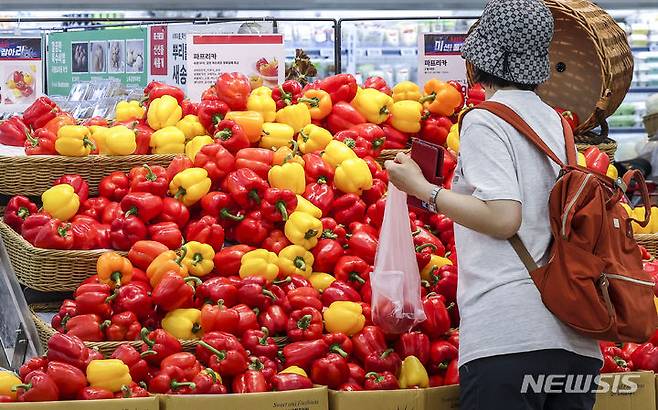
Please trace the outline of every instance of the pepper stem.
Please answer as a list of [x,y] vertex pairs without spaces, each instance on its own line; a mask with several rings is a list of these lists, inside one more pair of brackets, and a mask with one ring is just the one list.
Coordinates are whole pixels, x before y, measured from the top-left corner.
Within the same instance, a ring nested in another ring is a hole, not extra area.
[[295,258],[294,262],[294,266],[298,269],[304,271],[306,270],[306,263],[303,257],[299,256]]
[[262,294],[270,298],[274,301],[277,300],[276,294],[275,296],[271,291],[267,289],[263,289],[262,292]]
[[182,387],[189,387],[193,390],[196,389],[196,384],[193,382],[178,382],[174,380],[175,381],[172,381],[170,386],[173,391]]
[[331,346],[330,351],[338,354],[344,358],[346,358],[348,357],[348,353],[343,350],[338,344],[334,344],[336,345]]
[[428,101],[434,101],[436,98],[436,94],[437,93],[433,92],[432,93],[422,97],[418,101],[422,104]]
[[292,155],[293,157],[298,155],[299,149],[299,145],[296,140],[291,140],[290,143],[292,147]]
[[30,144],[32,148],[35,148],[40,145],[39,144],[38,139],[33,137],[29,132],[28,134],[27,132],[26,137]]
[[[183,278],[184,282],[188,283],[189,282],[194,282],[193,287],[196,286],[200,285],[202,282],[202,280],[197,277],[192,276],[188,276],[188,277]],[[223,304],[223,301],[222,302]]]
[[203,256],[202,254],[197,252],[197,253],[194,254],[192,258],[192,265],[196,266],[197,265],[204,260]]
[[385,143],[385,138],[378,138],[373,141],[372,144],[373,149],[377,149]]
[[314,237],[318,235],[318,231],[314,229],[311,229],[307,231],[304,236],[304,239],[309,239]]
[[312,107],[314,108],[319,106],[319,98],[315,97],[310,97],[312,98],[302,98],[298,99],[298,102],[307,103]]
[[186,191],[185,188],[181,187],[179,187],[175,195],[173,196],[177,199],[178,199],[182,196],[186,195]]
[[115,287],[119,287],[121,284],[122,273],[120,271],[116,271],[114,272],[113,272],[110,278],[115,284]]
[[236,215],[231,213],[228,208],[223,208],[220,212],[220,217],[224,219],[232,220],[233,221],[238,222],[242,221],[245,217],[244,215]]
[[248,192],[248,197],[252,200],[257,204],[260,205],[261,201],[260,197],[257,191],[256,190],[252,190]]
[[32,383],[29,383],[25,384],[20,384],[12,386],[11,389],[12,392],[16,392],[19,388],[21,388],[27,391],[31,389],[32,387]]
[[300,329],[308,329],[311,323],[312,317],[311,315],[303,315],[297,322],[297,327]]
[[292,280],[290,276],[289,276],[284,279],[275,281],[273,283],[277,285],[287,284],[291,282]]
[[345,138],[343,142],[346,145],[350,148],[354,148],[356,144],[355,140],[351,138]]
[[148,172],[147,173],[145,177],[148,181],[154,181],[157,179],[157,175],[152,171],[151,167],[147,164],[143,164],[143,167],[147,169]]
[[[140,337],[149,348],[149,349],[153,347],[155,345],[155,341],[152,340],[148,338],[149,331],[145,326],[140,332]],[[145,352],[141,353],[144,354]]]
[[100,329],[103,330],[110,326],[111,325],[111,321],[109,320],[104,320],[99,326]]
[[338,235],[334,233],[331,229],[325,229],[322,234],[321,237],[321,238],[332,239],[337,239],[338,237]]
[[394,350],[395,349],[390,348],[386,350],[381,354],[380,358],[383,359],[387,358]]
[[379,114],[382,115],[389,114],[390,112],[387,106],[383,106],[379,111]]
[[420,245],[415,248],[415,252],[420,252],[425,249],[428,248],[432,248],[433,251],[436,251],[437,249],[436,245],[435,245],[431,243],[425,243],[421,245]]
[[219,360],[224,360],[226,357],[226,351],[221,351],[212,346],[206,342],[202,340],[198,342],[200,346],[204,347],[217,356]]
[[180,256],[174,261],[180,266],[182,261],[185,257],[187,253],[187,249],[186,247],[182,247],[180,248],[181,252]]
[[129,386],[125,385],[122,385],[121,390],[123,399],[124,398],[128,398],[132,397],[132,393],[130,390]]
[[326,176],[322,176],[318,178],[316,182],[321,185],[329,183]]
[[224,130],[219,131],[214,134],[214,137],[217,138],[222,139],[220,140],[225,141],[231,138],[232,137],[232,133],[231,130],[227,129],[222,129]]
[[359,283],[361,284],[365,284],[366,282],[359,274],[358,272],[350,272],[350,276],[349,277],[350,281],[354,281]]
[[282,221],[285,222],[288,220],[288,213],[285,202],[281,201],[277,201],[275,205],[282,217]]
[[198,333],[201,329],[201,327],[199,323],[194,323],[191,329],[191,332],[195,334],[196,333]]
[[92,151],[96,150],[96,146],[91,138],[85,137],[83,139],[83,146],[87,147]]
[[18,217],[19,217],[24,220],[25,219],[30,215],[30,211],[25,207],[19,207],[19,208],[16,213]]
[[307,142],[309,139],[309,135],[305,134],[303,130],[304,129],[300,130],[299,134],[302,138],[303,142]]
[[112,295],[108,296],[105,300],[105,303],[109,303],[115,299],[117,298],[118,294],[119,293],[115,290]]
[[124,216],[127,217],[132,215],[136,215],[138,212],[138,208],[136,207],[132,207],[127,211],[125,212]]

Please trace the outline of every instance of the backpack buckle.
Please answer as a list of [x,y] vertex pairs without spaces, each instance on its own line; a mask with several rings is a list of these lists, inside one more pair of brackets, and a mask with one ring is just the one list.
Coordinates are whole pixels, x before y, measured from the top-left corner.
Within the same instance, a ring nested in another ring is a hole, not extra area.
[[625,194],[628,188],[627,184],[621,179],[623,178],[618,177],[615,181],[615,185],[621,189],[624,194]]

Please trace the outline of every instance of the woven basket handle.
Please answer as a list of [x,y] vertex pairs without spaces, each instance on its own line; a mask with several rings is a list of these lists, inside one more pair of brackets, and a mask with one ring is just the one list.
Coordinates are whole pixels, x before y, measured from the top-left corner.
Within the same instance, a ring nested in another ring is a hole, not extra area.
[[589,131],[584,134],[591,139],[591,145],[597,145],[603,143],[606,138],[608,138],[609,132],[609,128],[606,117],[606,113],[608,108],[611,91],[610,89],[606,89],[602,97],[597,102],[595,107],[594,116],[597,124],[601,129],[600,133],[596,133],[593,131]]

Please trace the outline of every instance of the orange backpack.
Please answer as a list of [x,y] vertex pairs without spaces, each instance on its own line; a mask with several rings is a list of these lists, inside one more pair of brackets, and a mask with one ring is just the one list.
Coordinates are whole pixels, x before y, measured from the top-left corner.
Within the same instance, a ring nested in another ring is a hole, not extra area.
[[[577,165],[574,138],[570,127],[563,121],[568,164],[563,163],[519,115],[505,105],[491,101],[482,103],[474,108],[487,110],[510,124],[562,169],[549,197],[549,209],[552,237],[549,262],[539,268],[517,234],[508,240],[529,272],[541,295],[543,303],[556,317],[583,335],[600,340],[620,342],[645,342],[653,335],[658,324],[658,317],[654,303],[653,282],[649,274],[644,272],[640,250],[633,237],[631,222],[635,221],[643,227],[649,222],[650,209],[647,188],[642,174],[637,170],[628,171],[623,177],[616,180]],[[640,221],[630,218],[620,202],[630,181],[635,179],[645,205],[645,221]]]

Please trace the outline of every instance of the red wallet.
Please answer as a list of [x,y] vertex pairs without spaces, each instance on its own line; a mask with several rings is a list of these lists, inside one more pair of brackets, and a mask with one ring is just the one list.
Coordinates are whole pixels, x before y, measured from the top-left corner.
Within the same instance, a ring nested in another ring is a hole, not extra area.
[[[443,178],[442,172],[444,157],[444,148],[438,145],[429,142],[414,138],[412,141],[410,156],[420,167],[426,179],[431,183],[437,185],[443,185]],[[425,203],[412,196],[408,196],[408,204],[411,211],[418,213],[419,211],[423,212],[427,212],[428,207]]]

